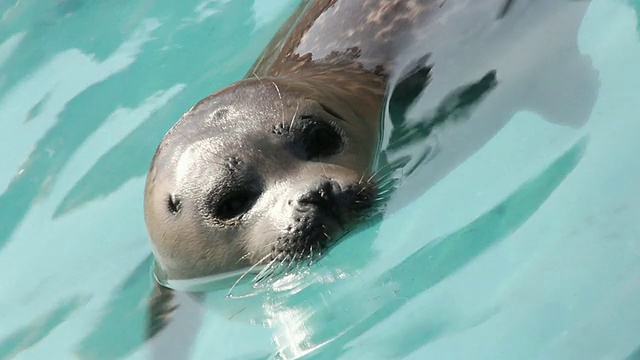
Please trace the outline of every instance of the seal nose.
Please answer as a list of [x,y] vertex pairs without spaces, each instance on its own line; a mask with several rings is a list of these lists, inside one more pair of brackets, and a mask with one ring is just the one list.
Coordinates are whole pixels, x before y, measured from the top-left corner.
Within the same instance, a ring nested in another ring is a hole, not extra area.
[[341,190],[340,186],[336,181],[329,179],[323,179],[309,190],[300,195],[298,199],[298,204],[302,206],[303,210],[308,210],[308,208],[313,207],[325,212],[335,215],[335,211],[337,197]]

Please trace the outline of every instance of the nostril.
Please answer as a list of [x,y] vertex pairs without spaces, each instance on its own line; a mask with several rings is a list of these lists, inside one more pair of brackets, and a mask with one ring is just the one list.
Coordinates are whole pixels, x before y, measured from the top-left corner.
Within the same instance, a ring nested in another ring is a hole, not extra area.
[[337,181],[336,181],[332,179],[325,179],[327,180],[323,180],[318,186],[318,189],[321,193],[326,194],[333,195],[337,194],[341,192],[341,188]]
[[312,205],[312,204],[316,205],[326,200],[326,197],[323,197],[320,190],[313,190],[306,192],[299,196],[298,203],[304,205]]
[[337,195],[341,192],[340,186],[335,180],[326,179],[314,186],[309,190],[299,196],[298,201],[299,204],[304,206],[313,205],[324,208],[329,208],[333,206]]

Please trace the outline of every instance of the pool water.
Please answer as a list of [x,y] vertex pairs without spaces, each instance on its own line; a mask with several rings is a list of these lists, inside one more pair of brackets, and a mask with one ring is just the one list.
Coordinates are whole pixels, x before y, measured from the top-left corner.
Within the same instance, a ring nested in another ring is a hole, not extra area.
[[474,107],[455,115],[428,139],[429,156],[420,161],[424,143],[410,144],[388,156],[411,155],[414,162],[383,218],[344,240],[320,262],[269,292],[244,298],[227,298],[228,289],[219,289],[200,297],[178,294],[179,306],[166,328],[150,341],[145,341],[146,302],[152,288],[151,257],[142,210],[144,178],[155,148],[167,129],[199,99],[241,78],[299,0],[143,0],[90,2],[82,0],[13,0],[0,3],[0,308],[0,359],[142,359],[146,358],[235,359],[289,358],[540,359],[640,359],[640,167],[636,158],[640,151],[640,0],[517,1],[501,22],[460,28],[496,9],[497,1],[455,0],[465,11],[451,11],[451,21],[440,24],[446,31],[404,55],[411,59],[425,49],[439,49],[430,60],[436,64],[434,79],[407,116],[414,123],[435,116],[455,89],[480,79],[488,70],[497,69],[498,85]]

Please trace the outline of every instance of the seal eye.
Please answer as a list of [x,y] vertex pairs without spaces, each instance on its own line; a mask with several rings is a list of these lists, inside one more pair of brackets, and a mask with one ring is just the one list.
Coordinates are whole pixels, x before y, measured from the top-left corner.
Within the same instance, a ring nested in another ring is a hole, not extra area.
[[220,220],[228,220],[243,214],[249,210],[257,200],[259,193],[248,190],[234,190],[224,196],[212,206],[213,215]]
[[170,194],[167,199],[167,207],[170,212],[175,215],[179,213],[182,207],[182,203],[180,199],[174,194]]
[[316,159],[333,155],[339,152],[342,146],[342,137],[332,126],[324,122],[314,119],[304,126],[302,133],[302,146],[307,160]]

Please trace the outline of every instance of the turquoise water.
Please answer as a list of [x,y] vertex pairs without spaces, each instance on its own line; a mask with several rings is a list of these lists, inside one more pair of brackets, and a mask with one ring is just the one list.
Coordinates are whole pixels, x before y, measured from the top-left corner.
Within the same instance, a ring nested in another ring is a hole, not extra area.
[[[293,288],[278,284],[280,292],[243,299],[227,299],[225,290],[209,293],[205,300],[180,295],[180,307],[165,330],[150,342],[144,342],[145,303],[151,287],[151,258],[142,214],[142,193],[145,174],[155,147],[166,130],[197,100],[242,77],[297,1],[243,0],[93,2],[78,0],[14,1],[0,3],[0,277],[0,358],[32,359],[211,358],[253,359],[307,355],[314,358],[555,359],[640,359],[640,193],[640,168],[635,157],[640,151],[640,69],[640,1],[602,0],[572,2],[580,16],[564,21],[571,13],[532,7],[503,28],[462,34],[467,43],[441,45],[443,56],[465,63],[468,73],[459,72],[454,60],[441,68],[449,77],[436,78],[411,113],[417,120],[450,91],[487,70],[483,65],[498,67],[499,86],[466,120],[444,128],[437,135],[438,153],[405,182],[384,220],[341,243]],[[526,14],[558,14],[536,21]]]

